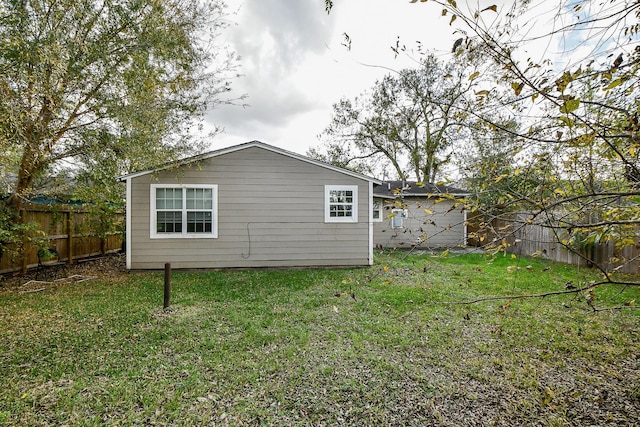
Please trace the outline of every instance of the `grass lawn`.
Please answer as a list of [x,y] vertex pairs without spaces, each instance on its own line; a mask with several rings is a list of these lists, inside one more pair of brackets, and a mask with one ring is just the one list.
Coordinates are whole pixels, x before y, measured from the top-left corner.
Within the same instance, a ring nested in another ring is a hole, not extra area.
[[[387,253],[378,255],[373,269],[238,271],[172,274],[172,309],[163,311],[163,275],[156,273],[124,275],[48,288],[40,292],[0,291],[0,364],[3,382],[0,391],[0,425],[290,425],[597,426],[640,425],[640,311],[632,309],[593,312],[582,295],[565,295],[534,299],[492,300],[471,304],[453,304],[485,297],[562,291],[569,281],[576,286],[598,279],[595,272],[531,258],[498,257],[492,260],[476,253],[444,257]],[[604,307],[620,306],[633,300],[640,303],[640,289],[612,287],[595,289],[596,303]]]

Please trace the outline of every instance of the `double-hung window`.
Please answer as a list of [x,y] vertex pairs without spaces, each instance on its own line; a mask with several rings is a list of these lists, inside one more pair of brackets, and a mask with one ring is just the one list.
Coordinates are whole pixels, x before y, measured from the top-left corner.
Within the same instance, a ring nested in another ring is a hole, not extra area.
[[325,222],[357,222],[358,186],[325,185]]
[[380,200],[375,200],[373,201],[372,212],[372,218],[374,222],[381,222],[382,220],[382,201]]
[[173,185],[153,184],[151,188],[151,238],[217,238],[217,185]]

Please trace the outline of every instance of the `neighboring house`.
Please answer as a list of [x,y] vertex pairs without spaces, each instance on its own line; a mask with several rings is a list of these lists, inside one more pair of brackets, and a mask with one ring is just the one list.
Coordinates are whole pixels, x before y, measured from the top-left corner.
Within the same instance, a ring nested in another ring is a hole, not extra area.
[[376,247],[389,248],[448,248],[466,245],[466,212],[462,207],[457,205],[461,199],[468,195],[465,191],[448,186],[402,181],[386,181],[379,185],[374,187],[374,204],[373,208],[374,228],[374,243]]
[[173,268],[348,266],[372,265],[373,261],[373,234],[372,211],[373,185],[380,181],[253,140],[253,142],[211,152],[157,169],[143,171],[120,177],[127,185],[126,263],[128,269],[159,269],[169,262]]

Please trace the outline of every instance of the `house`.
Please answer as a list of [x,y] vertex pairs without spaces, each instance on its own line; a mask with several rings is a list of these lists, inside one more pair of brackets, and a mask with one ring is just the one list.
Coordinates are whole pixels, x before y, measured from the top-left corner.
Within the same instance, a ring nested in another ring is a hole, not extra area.
[[466,212],[460,205],[460,200],[469,195],[465,191],[449,186],[403,181],[386,181],[374,187],[373,211],[374,229],[374,243],[376,247],[389,248],[448,248],[466,245]]
[[373,234],[372,211],[373,186],[380,181],[257,141],[247,143],[211,152],[159,168],[134,173],[119,178],[126,183],[126,261],[128,269],[161,269],[166,262],[179,269],[269,267],[342,266],[364,266],[373,264]]

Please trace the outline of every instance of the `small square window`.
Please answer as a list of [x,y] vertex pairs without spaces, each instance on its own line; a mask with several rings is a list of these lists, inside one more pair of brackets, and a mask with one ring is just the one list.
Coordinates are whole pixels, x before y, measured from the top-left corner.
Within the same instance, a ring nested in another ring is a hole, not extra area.
[[357,222],[357,202],[358,186],[347,186],[325,185],[325,222]]

